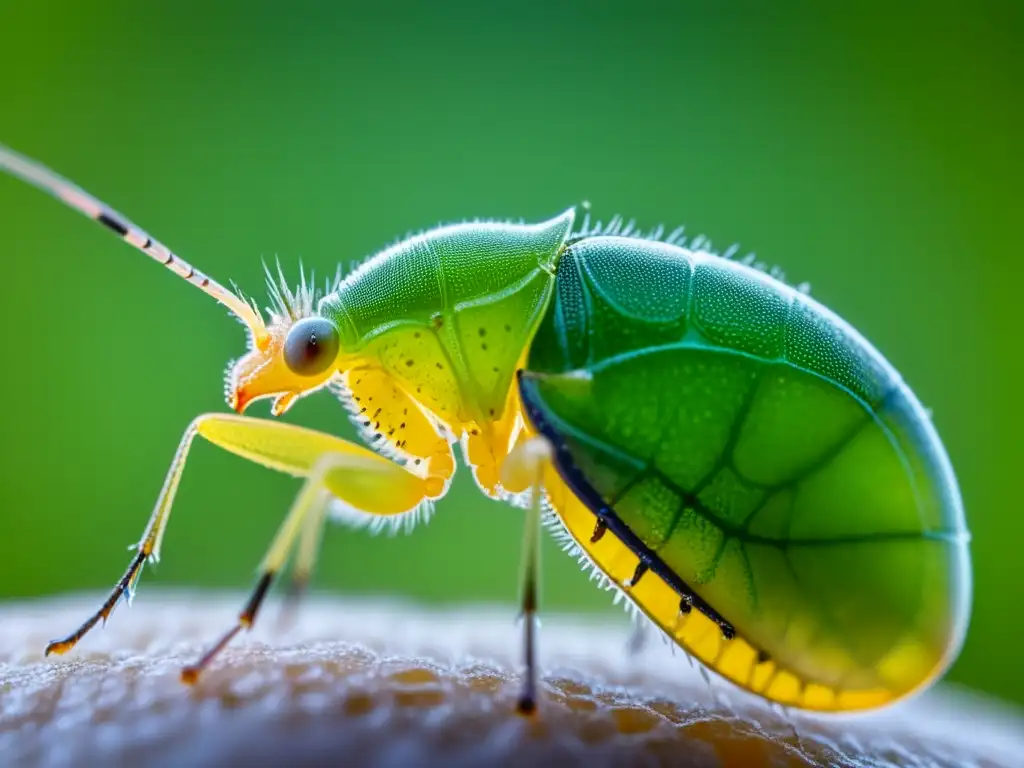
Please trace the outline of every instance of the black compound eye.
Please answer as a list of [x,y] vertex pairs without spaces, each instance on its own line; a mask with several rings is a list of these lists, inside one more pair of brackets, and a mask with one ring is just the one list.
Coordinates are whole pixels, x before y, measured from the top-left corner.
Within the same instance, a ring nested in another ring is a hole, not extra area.
[[285,340],[283,352],[285,363],[292,372],[304,376],[313,376],[322,373],[329,368],[336,358],[339,346],[338,332],[334,325],[327,319],[315,317],[301,320],[290,329]]

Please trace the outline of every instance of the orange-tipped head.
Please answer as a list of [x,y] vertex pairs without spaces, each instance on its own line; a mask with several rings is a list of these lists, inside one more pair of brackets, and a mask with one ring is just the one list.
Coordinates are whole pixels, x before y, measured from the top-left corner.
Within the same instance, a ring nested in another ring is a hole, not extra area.
[[262,324],[262,334],[250,327],[250,351],[229,366],[226,379],[226,396],[229,407],[241,414],[252,401],[273,397],[272,414],[279,417],[299,398],[323,387],[336,372],[339,352],[339,333],[333,322],[315,313],[315,292],[303,275],[295,293],[289,290],[279,268],[277,280],[268,272],[268,284],[273,304],[270,310],[270,323]]
[[298,398],[323,386],[333,374],[338,350],[338,332],[331,322],[315,315],[315,292],[302,274],[298,289],[294,293],[289,289],[278,266],[277,278],[267,272],[273,306],[270,310],[270,323],[265,322],[257,306],[235,290],[228,289],[173,253],[169,248],[97,198],[44,166],[0,144],[0,171],[7,172],[52,195],[70,207],[102,225],[125,241],[225,306],[246,326],[249,334],[249,353],[231,365],[228,373],[227,396],[229,406],[240,413],[253,400],[274,396],[273,414],[280,415]]

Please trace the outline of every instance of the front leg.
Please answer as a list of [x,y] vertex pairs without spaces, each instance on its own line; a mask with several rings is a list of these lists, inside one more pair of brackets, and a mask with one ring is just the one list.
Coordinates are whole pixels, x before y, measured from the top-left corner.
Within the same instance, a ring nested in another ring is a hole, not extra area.
[[130,598],[146,561],[158,561],[161,543],[174,498],[192,444],[197,436],[240,456],[275,470],[307,479],[307,483],[274,541],[264,561],[264,573],[250,602],[240,617],[240,624],[250,625],[273,576],[284,562],[303,519],[315,506],[316,494],[329,494],[349,507],[370,515],[395,516],[414,510],[421,502],[443,495],[447,483],[413,473],[402,466],[363,447],[327,434],[284,423],[228,414],[207,414],[194,420],[182,438],[151,516],[128,568],[100,609],[71,634],[47,645],[46,654],[67,652],[96,624],[107,620],[122,597]]

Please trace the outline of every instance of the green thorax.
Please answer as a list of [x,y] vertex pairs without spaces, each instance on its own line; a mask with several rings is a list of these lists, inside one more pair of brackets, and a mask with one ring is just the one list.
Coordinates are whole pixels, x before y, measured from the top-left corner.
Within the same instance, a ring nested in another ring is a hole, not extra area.
[[501,415],[513,377],[551,296],[557,260],[574,221],[573,208],[553,219],[536,225],[501,223],[467,223],[438,228],[403,241],[378,254],[352,273],[320,304],[319,313],[333,320],[340,331],[342,352],[358,364],[383,367],[419,402],[450,424],[481,423]]

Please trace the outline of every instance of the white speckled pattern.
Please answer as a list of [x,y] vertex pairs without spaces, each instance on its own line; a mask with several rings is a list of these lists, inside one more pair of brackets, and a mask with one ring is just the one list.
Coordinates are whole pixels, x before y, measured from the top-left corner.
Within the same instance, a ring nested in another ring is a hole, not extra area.
[[66,657],[43,659],[45,641],[67,630],[94,606],[95,597],[0,605],[0,762],[4,765],[164,765],[168,766],[289,765],[425,766],[430,765],[687,765],[1012,766],[1024,755],[1024,722],[1019,715],[967,694],[942,689],[868,717],[815,717],[780,713],[718,681],[710,688],[683,657],[657,645],[635,659],[625,658],[626,631],[578,619],[547,617],[540,638],[544,673],[541,720],[529,723],[510,714],[517,689],[517,633],[511,612],[491,608],[438,614],[400,605],[311,598],[297,625],[286,633],[273,632],[275,604],[267,606],[260,628],[239,640],[191,691],[178,683],[178,672],[236,615],[242,596],[186,595],[149,590],[132,609],[119,608],[106,630],[93,633]]

